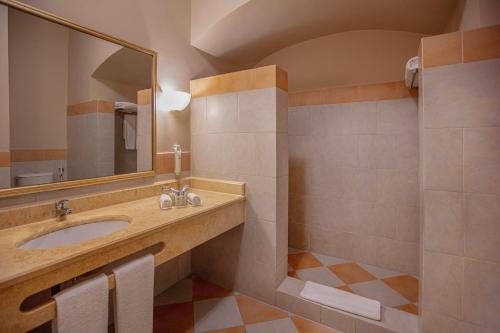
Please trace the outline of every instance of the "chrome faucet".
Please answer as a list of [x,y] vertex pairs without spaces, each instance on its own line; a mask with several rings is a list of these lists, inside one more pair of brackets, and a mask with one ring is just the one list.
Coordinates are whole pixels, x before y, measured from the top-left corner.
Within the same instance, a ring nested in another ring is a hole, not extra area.
[[67,206],[70,200],[64,199],[59,201],[56,204],[56,217],[60,219],[64,219],[66,216],[67,215],[72,213],[72,209]]
[[180,190],[170,187],[167,186],[163,187],[163,190],[169,193],[172,199],[173,203],[173,207],[186,207],[187,205],[187,193],[190,189],[190,185],[184,185]]

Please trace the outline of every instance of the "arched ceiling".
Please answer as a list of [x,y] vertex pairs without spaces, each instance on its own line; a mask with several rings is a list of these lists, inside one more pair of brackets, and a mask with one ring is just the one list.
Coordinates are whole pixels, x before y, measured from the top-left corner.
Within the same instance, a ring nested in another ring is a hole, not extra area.
[[[192,9],[191,22],[192,29],[191,44],[204,52],[241,66],[252,66],[266,56],[285,47],[307,40],[331,34],[353,30],[367,30],[371,29],[413,32],[431,35],[442,33],[456,5],[457,0],[255,0],[239,1],[239,6],[235,6],[232,0],[217,0],[218,6],[211,6],[211,1],[191,0]],[[225,4],[230,7],[223,11]]]
[[122,47],[103,61],[96,69],[91,76],[97,79],[99,79],[118,82],[136,87],[140,87],[144,89],[151,87],[152,56],[126,47]]

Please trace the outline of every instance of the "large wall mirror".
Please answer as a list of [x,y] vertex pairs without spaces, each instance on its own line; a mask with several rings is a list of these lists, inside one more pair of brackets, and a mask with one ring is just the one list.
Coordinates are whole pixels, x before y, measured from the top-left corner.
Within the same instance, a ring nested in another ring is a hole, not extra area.
[[155,122],[154,94],[156,66],[156,56],[155,52],[76,25],[17,2],[0,0],[0,197],[111,181],[152,175],[154,166],[154,134]]

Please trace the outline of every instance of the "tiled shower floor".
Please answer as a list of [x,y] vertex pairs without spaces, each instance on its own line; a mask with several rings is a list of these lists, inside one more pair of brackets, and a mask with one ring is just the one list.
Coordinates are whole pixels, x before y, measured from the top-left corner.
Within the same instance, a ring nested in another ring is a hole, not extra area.
[[289,249],[288,261],[289,265],[289,270],[288,275],[303,280],[308,280],[354,293],[366,297],[380,301],[384,305],[414,314],[418,314],[418,294],[419,282],[416,277],[403,273],[384,269],[339,258],[313,253],[307,251],[294,249]]
[[154,333],[161,333],[274,333],[339,333],[338,331],[291,314],[280,309],[210,283],[198,278],[194,277],[183,280],[155,298],[154,321]]

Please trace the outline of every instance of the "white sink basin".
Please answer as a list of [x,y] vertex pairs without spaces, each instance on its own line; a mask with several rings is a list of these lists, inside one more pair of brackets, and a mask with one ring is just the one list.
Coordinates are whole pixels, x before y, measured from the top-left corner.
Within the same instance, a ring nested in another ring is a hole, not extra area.
[[91,240],[101,237],[109,235],[127,226],[130,222],[123,220],[105,220],[73,226],[48,233],[37,237],[21,244],[17,247],[24,249],[45,249],[63,246]]

